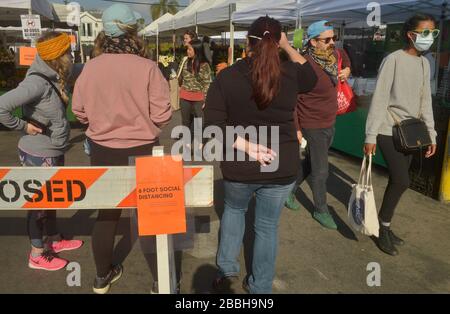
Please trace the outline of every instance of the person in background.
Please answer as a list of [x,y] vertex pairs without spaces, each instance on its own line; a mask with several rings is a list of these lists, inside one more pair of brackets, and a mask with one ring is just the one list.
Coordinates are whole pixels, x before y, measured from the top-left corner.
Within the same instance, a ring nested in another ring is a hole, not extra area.
[[435,95],[437,91],[437,85],[435,77],[436,73],[436,60],[433,53],[429,50],[426,52],[425,52],[423,56],[427,59],[430,65],[430,81],[431,91],[432,95]]
[[[293,210],[300,210],[300,205],[295,196],[298,187],[307,177],[311,175],[311,188],[313,193],[314,207],[313,218],[326,228],[331,229],[337,229],[337,225],[329,211],[327,200],[327,181],[329,173],[328,154],[335,132],[334,127],[338,108],[337,95],[337,86],[338,80],[345,81],[350,77],[350,61],[345,51],[334,46],[336,39],[332,25],[326,21],[319,21],[310,25],[307,31],[308,41],[305,56],[313,68],[318,78],[318,82],[313,90],[306,93],[299,95],[296,111],[297,134],[300,142],[303,136],[307,142],[305,160],[302,164],[300,175],[295,186],[286,203],[287,207]],[[342,71],[338,73],[338,58],[342,58]]]
[[[239,61],[221,72],[211,86],[206,99],[205,118],[207,126],[218,126],[222,128],[224,136],[224,160],[221,164],[225,190],[224,211],[221,218],[220,239],[217,257],[218,273],[213,285],[217,291],[231,283],[239,275],[240,269],[239,257],[244,234],[246,214],[251,198],[256,197],[254,229],[256,237],[254,243],[251,273],[244,281],[244,287],[251,293],[271,293],[274,275],[278,241],[277,236],[279,219],[284,203],[296,180],[300,166],[299,148],[294,121],[294,111],[298,94],[310,91],[316,83],[317,77],[308,61],[290,46],[285,34],[281,32],[281,24],[277,20],[267,17],[262,17],[253,22],[248,33],[249,57]],[[228,127],[270,127],[266,137],[247,141],[245,136],[225,131]],[[292,61],[282,63],[279,56],[279,47],[287,52]],[[246,156],[245,161],[236,161],[237,151],[245,152]],[[279,130],[279,136],[273,139],[269,134],[274,128]],[[235,156],[233,160],[225,159],[230,155]],[[258,143],[265,142],[266,146]]]
[[[136,15],[126,4],[114,4],[103,12],[102,18],[104,29],[97,37],[95,49],[95,58],[88,62],[76,83],[73,98],[73,112],[81,123],[89,125],[86,133],[90,146],[90,166],[126,166],[134,162],[134,156],[151,155],[154,146],[158,145],[162,127],[170,121],[172,113],[170,103],[168,84],[155,62],[145,58],[145,48],[137,33]],[[122,265],[112,263],[116,229],[121,213],[121,209],[100,209],[92,234],[92,248],[97,271],[92,290],[98,294],[106,294],[113,283],[120,279],[123,271]]]
[[[182,119],[182,125],[192,130],[192,125],[193,120],[191,114],[193,113],[195,118],[202,118],[205,101],[205,97],[208,91],[211,81],[211,69],[207,60],[204,54],[204,48],[202,42],[198,40],[192,40],[187,46],[187,60],[184,64],[182,71],[182,82],[180,92],[180,104]],[[190,143],[186,144],[190,147]]]
[[[11,129],[23,131],[24,135],[20,139],[18,145],[18,152],[21,165],[25,167],[51,167],[64,166],[64,155],[67,149],[70,135],[70,126],[66,116],[66,110],[69,100],[66,90],[73,68],[70,39],[66,33],[48,32],[38,39],[36,44],[37,54],[25,78],[16,89],[10,91],[0,97],[0,123]],[[58,232],[56,224],[56,210],[29,210],[27,217],[27,227],[31,245],[31,251],[28,257],[28,266],[33,269],[55,271],[64,268],[69,261],[54,255],[59,252],[78,249],[82,246],[83,242],[79,240],[66,240]],[[23,119],[13,116],[12,112],[22,106]]]
[[183,36],[183,46],[186,47],[191,41],[199,39],[198,38],[198,36],[196,32],[191,30],[186,30]]
[[208,62],[211,67],[212,65],[212,52],[210,44],[210,39],[208,36],[204,36],[202,40],[203,44],[205,57]]
[[379,213],[380,229],[377,244],[382,251],[393,256],[398,255],[397,246],[404,245],[404,240],[395,235],[390,227],[397,206],[402,196],[410,186],[409,170],[412,160],[412,155],[399,152],[395,148],[392,133],[395,122],[394,118],[400,121],[421,116],[428,129],[432,142],[425,154],[425,158],[431,158],[436,152],[436,132],[434,126],[431,91],[430,86],[430,66],[423,54],[430,49],[439,34],[434,17],[426,14],[418,14],[406,20],[403,30],[403,37],[406,43],[405,48],[393,52],[384,59],[380,67],[376,86],[366,123],[366,136],[364,150],[366,155],[375,154],[378,145],[385,160],[389,171],[389,181],[385,191],[383,201]]

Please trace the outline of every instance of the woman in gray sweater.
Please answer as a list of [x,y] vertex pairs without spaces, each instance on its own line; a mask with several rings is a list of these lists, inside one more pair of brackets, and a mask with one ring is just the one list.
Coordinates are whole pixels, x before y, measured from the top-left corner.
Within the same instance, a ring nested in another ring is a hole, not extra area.
[[389,182],[385,192],[383,202],[379,213],[380,229],[378,245],[381,250],[390,255],[398,255],[396,247],[404,244],[403,240],[397,237],[390,228],[395,209],[398,204],[403,193],[408,189],[410,184],[409,169],[412,159],[412,155],[401,153],[395,149],[392,134],[392,130],[395,123],[393,116],[398,120],[416,118],[421,115],[428,129],[432,142],[425,154],[425,158],[430,158],[436,153],[436,132],[434,128],[430,82],[430,64],[422,54],[430,49],[435,39],[439,34],[435,19],[430,15],[417,14],[406,21],[404,25],[403,34],[407,44],[405,48],[394,52],[384,59],[380,68],[376,89],[373,98],[366,124],[366,137],[364,151],[366,155],[375,154],[377,145],[379,146],[389,169]]
[[[70,38],[66,33],[48,32],[37,41],[37,54],[25,78],[16,89],[12,90],[0,97],[0,123],[11,129],[25,132],[18,144],[18,152],[22,166],[30,167],[34,166],[49,167],[64,166],[64,154],[68,145],[70,130],[69,124],[66,118],[66,109],[69,99],[65,92],[65,85],[72,71],[72,58],[70,52]],[[54,255],[62,251],[72,250],[81,247],[83,241],[77,240],[64,240],[56,230],[56,211],[30,210],[28,214],[27,228],[31,243],[31,251],[28,261],[29,268],[53,271],[64,268],[68,262]],[[12,112],[18,107],[22,107],[23,120],[13,116]],[[44,228],[48,237],[47,242],[43,240]]]

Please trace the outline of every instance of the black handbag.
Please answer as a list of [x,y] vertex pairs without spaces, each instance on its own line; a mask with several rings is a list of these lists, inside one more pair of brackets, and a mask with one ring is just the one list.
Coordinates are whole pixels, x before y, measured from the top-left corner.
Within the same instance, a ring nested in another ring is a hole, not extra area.
[[423,120],[419,118],[410,118],[397,123],[393,127],[393,137],[394,145],[397,151],[405,153],[413,153],[425,149],[432,144],[431,138],[428,131],[427,127]]
[[[418,118],[411,118],[400,121],[396,118],[392,111],[388,109],[392,116],[394,120],[395,124],[393,127],[393,137],[394,145],[397,151],[404,153],[414,153],[419,151],[426,150],[428,146],[432,145],[432,141],[427,127],[425,123],[422,119],[422,102]],[[423,63],[423,58],[422,60],[422,66],[424,70]],[[423,75],[423,76],[425,80],[425,75]],[[423,93],[423,87],[422,89],[422,95]]]

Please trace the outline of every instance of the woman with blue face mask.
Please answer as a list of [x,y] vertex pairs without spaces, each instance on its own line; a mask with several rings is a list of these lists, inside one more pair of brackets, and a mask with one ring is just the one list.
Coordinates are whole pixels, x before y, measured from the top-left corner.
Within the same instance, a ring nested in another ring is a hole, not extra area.
[[366,124],[366,136],[364,151],[366,155],[375,154],[378,145],[388,166],[389,174],[389,180],[379,214],[380,230],[377,244],[382,251],[390,255],[398,255],[397,247],[403,245],[404,241],[395,235],[390,228],[391,222],[396,208],[402,195],[408,188],[410,184],[409,171],[413,155],[403,153],[396,150],[393,139],[392,132],[395,122],[394,117],[398,122],[407,119],[421,117],[427,127],[432,143],[424,154],[426,158],[431,158],[436,152],[436,132],[434,126],[430,80],[430,65],[428,60],[423,56],[432,46],[439,34],[434,17],[423,14],[418,14],[405,21],[403,32],[403,37],[406,42],[405,48],[392,53],[383,60],[379,71],[376,89],[372,98],[372,102]]

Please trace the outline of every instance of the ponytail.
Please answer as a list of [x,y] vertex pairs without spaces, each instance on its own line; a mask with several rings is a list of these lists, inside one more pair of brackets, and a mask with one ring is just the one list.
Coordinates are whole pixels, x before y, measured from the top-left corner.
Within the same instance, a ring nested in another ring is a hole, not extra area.
[[263,110],[267,108],[278,94],[280,90],[281,80],[281,70],[280,65],[281,63],[279,53],[278,44],[281,37],[281,24],[277,21],[268,17],[261,17],[254,22],[250,28],[249,33],[249,42],[252,53],[251,76],[253,93],[252,96],[258,107],[258,109]]

